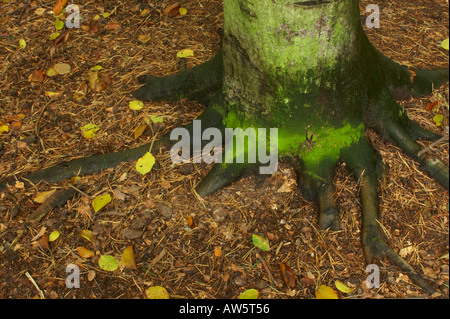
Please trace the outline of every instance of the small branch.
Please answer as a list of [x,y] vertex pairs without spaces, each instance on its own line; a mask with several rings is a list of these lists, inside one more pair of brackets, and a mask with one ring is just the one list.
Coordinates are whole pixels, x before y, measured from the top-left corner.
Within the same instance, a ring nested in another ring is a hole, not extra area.
[[443,143],[449,140],[448,136],[447,135],[440,138],[440,139],[434,142],[427,147],[421,150],[417,155],[420,156],[429,151],[435,146],[439,144]]
[[27,277],[36,288],[38,291],[41,299],[45,299],[45,297],[42,291],[37,284],[30,274],[29,275],[28,271],[25,273]]

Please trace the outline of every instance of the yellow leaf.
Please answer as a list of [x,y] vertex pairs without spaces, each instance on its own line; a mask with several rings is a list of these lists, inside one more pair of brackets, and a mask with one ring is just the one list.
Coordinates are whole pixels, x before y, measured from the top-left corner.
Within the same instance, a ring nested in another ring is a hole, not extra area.
[[151,121],[155,124],[164,122],[163,121],[163,117],[152,114],[151,116],[150,114],[150,117]]
[[55,24],[55,28],[56,30],[60,30],[64,28],[65,24],[60,19],[56,19]]
[[84,238],[90,242],[94,241],[93,240],[93,236],[91,231],[85,229],[81,231],[80,236]]
[[438,114],[433,117],[433,121],[435,122],[436,126],[441,126],[443,121],[443,114]]
[[47,97],[54,98],[58,97],[62,95],[62,92],[55,92],[49,91],[45,91],[45,94]]
[[121,261],[125,268],[136,269],[137,269],[134,255],[132,246],[128,246],[123,252],[121,257]]
[[98,263],[99,267],[103,270],[108,271],[114,271],[117,269],[118,269],[119,264],[116,258],[110,255],[101,255],[99,260]]
[[110,13],[109,12],[106,12],[102,13],[102,15],[104,18],[108,18],[110,15]]
[[5,132],[9,132],[9,126],[6,124],[2,124],[4,125],[0,125],[0,134],[1,134]]
[[180,7],[179,10],[180,15],[182,16],[186,15],[188,10],[186,8],[182,7]]
[[94,137],[96,132],[100,129],[99,128],[96,124],[89,123],[91,124],[84,125],[81,129],[84,137],[89,139]]
[[20,40],[19,38],[19,48],[23,50],[24,49],[26,48],[27,44],[25,40],[21,38]]
[[96,21],[100,19],[100,15],[95,15],[93,18],[94,21]]
[[444,49],[449,50],[449,38],[448,38],[444,40],[443,40],[441,44],[441,45]]
[[146,295],[148,299],[169,299],[169,295],[167,291],[164,287],[160,286],[154,286],[147,289],[146,290]]
[[136,164],[136,170],[143,175],[144,175],[151,171],[152,168],[155,163],[155,159],[153,155],[151,153],[147,152],[144,156],[139,159]]
[[101,65],[97,65],[93,67],[92,66],[91,71],[95,71],[93,72],[97,71],[101,71],[103,69]]
[[134,138],[137,139],[142,135],[145,130],[147,126],[147,124],[143,124],[138,126],[135,128],[134,134]]
[[50,77],[52,77],[58,75],[58,72],[53,68],[55,67],[51,67],[46,71],[46,75]]
[[58,32],[54,32],[56,33],[52,33],[49,37],[49,40],[54,40],[60,36],[60,33]]
[[142,101],[134,100],[135,101],[130,101],[129,104],[130,109],[135,110],[137,111],[142,109],[144,105]]
[[106,195],[96,197],[93,201],[92,204],[93,207],[95,212],[97,212],[111,202],[112,199],[110,194],[106,194]]
[[259,292],[255,289],[249,289],[245,291],[240,295],[239,299],[258,299],[259,295]]
[[269,241],[268,239],[262,236],[255,234],[253,234],[252,237],[253,244],[257,247],[264,251],[266,251],[270,250],[270,246]]
[[194,54],[193,50],[188,49],[184,49],[182,50],[177,53],[177,57],[180,58],[184,58],[194,56]]
[[48,240],[50,242],[55,241],[58,237],[59,239],[60,234],[59,232],[55,230],[56,231],[54,231],[49,235]]
[[139,35],[138,37],[138,41],[144,44],[148,42],[151,38],[149,35]]
[[317,299],[339,299],[338,296],[338,294],[332,288],[325,285],[320,285],[315,291],[316,300]]
[[340,291],[344,293],[350,293],[354,290],[343,283],[341,281],[337,280],[335,283],[336,288]]
[[56,190],[56,189],[48,191],[38,193],[34,199],[34,201],[38,203],[42,203],[52,195]]
[[95,254],[95,252],[94,251],[81,246],[79,247],[76,248],[76,249],[79,255],[84,258],[89,258],[94,256]]

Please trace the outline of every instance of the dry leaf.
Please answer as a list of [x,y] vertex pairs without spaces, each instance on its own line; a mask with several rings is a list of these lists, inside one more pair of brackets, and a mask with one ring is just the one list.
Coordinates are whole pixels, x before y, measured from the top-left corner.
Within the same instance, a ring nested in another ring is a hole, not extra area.
[[339,299],[338,296],[338,294],[332,288],[325,285],[320,285],[315,291],[316,300],[317,299]]
[[79,255],[84,258],[90,258],[94,256],[95,254],[95,252],[94,251],[81,246],[79,247],[76,248],[76,249]]
[[296,285],[296,277],[295,272],[292,268],[287,265],[283,263],[280,263],[279,265],[282,275],[287,287],[290,289],[294,289]]
[[133,247],[131,246],[127,246],[129,247],[126,247],[122,254],[121,259],[121,261],[124,267],[127,268],[133,269],[137,269],[137,268],[133,251]]
[[115,22],[110,22],[112,23],[108,23],[105,27],[105,29],[110,31],[113,30],[117,30],[121,27],[119,23]]
[[61,12],[65,6],[67,2],[67,0],[57,0],[53,8],[53,13],[55,16],[61,13]]
[[44,72],[41,70],[36,70],[32,72],[28,78],[28,81],[31,82],[42,82],[44,79]]
[[147,124],[144,124],[137,126],[134,131],[134,138],[137,139],[142,135],[147,127]]

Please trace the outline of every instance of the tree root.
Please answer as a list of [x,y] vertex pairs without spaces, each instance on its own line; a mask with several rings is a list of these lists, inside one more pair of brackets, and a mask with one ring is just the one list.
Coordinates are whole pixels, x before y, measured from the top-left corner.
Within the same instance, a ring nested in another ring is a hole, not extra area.
[[[355,176],[360,179],[360,195],[362,207],[362,229],[361,234],[362,245],[366,263],[370,264],[377,260],[381,260],[386,257],[395,265],[408,275],[412,282],[423,289],[425,293],[432,294],[435,290],[433,286],[421,275],[416,271],[387,244],[381,232],[378,210],[377,183],[380,165],[381,159],[367,143],[363,142],[356,149],[352,149],[343,156],[347,166]],[[360,157],[361,152],[364,152],[366,156]]]

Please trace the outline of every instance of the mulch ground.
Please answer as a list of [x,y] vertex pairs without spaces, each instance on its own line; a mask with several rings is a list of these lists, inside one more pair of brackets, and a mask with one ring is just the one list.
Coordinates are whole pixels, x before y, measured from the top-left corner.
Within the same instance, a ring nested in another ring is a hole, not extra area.
[[[277,173],[267,178],[249,176],[205,199],[198,198],[193,190],[210,167],[204,164],[173,165],[168,154],[155,154],[157,163],[151,173],[144,177],[135,171],[135,163],[124,163],[119,167],[83,178],[77,187],[80,191],[62,207],[52,210],[39,224],[30,224],[27,218],[39,205],[34,200],[37,193],[65,187],[67,182],[22,188],[18,183],[0,195],[0,298],[145,298],[147,287],[162,285],[173,298],[237,298],[245,289],[256,288],[262,298],[315,298],[314,291],[320,284],[332,287],[338,279],[354,289],[348,294],[339,292],[340,298],[385,298],[428,297],[394,266],[380,261],[381,281],[378,289],[366,289],[366,267],[360,242],[360,205],[357,182],[348,173],[344,165],[338,167],[334,182],[341,215],[341,231],[318,230],[316,206],[304,200],[296,185],[295,175],[290,166],[282,163]],[[79,1],[83,28],[70,30],[66,38],[50,42],[49,37],[55,30],[55,19],[50,12],[55,1],[19,1],[1,0],[0,5],[0,120],[12,128],[0,136],[0,178],[12,175],[20,175],[67,160],[139,146],[172,129],[193,120],[205,108],[201,104],[185,100],[173,102],[146,102],[140,112],[129,109],[130,93],[138,87],[137,77],[144,74],[163,75],[176,73],[181,67],[191,67],[210,59],[219,48],[219,33],[223,20],[222,1],[178,1],[189,12],[184,16],[172,16],[164,11],[173,1]],[[382,140],[372,131],[367,135],[388,166],[385,179],[379,185],[381,219],[387,240],[409,263],[436,283],[437,291],[431,298],[448,298],[449,267],[448,192],[418,169],[418,165],[395,146]],[[439,45],[448,35],[448,0],[380,1],[381,28],[366,31],[376,47],[389,57],[410,67],[423,68],[448,67],[448,52]],[[432,96],[399,101],[413,119],[429,130],[443,134],[442,126],[436,127],[433,117],[448,110],[439,107],[433,111],[426,110],[431,102],[448,100],[448,87],[437,88]],[[124,249],[132,245],[137,269],[120,268],[112,272],[101,269],[97,261],[103,253],[119,259]],[[72,67],[69,73],[30,82],[30,75],[37,70],[46,70],[57,63],[67,63]],[[66,266],[75,263],[80,269],[80,289],[66,288]],[[141,136],[135,139],[135,130],[150,115],[162,116],[164,124],[147,128]],[[92,198],[108,193],[113,196],[112,202],[97,213],[92,210]],[[89,70],[96,65],[102,65],[98,92],[89,87]],[[269,239],[272,250],[265,252],[254,247],[251,234],[259,234]],[[295,274],[295,285],[288,289],[280,269],[280,263],[289,266]],[[448,166],[448,142],[433,147],[431,152]],[[80,127],[93,122],[100,128],[94,139],[83,138]],[[46,247],[37,235],[47,236],[56,229],[61,236]],[[195,55],[180,62],[176,53],[183,49],[192,49]],[[89,258],[80,257],[79,246],[97,253]],[[89,242],[79,234],[84,230],[90,230],[95,240]],[[374,1],[361,1],[361,19],[366,20],[365,7]],[[18,48],[21,37],[28,43],[25,49]],[[59,97],[48,97],[45,92],[61,92]],[[103,12],[113,13],[108,17],[102,17]],[[431,143],[420,141],[424,148]]]

